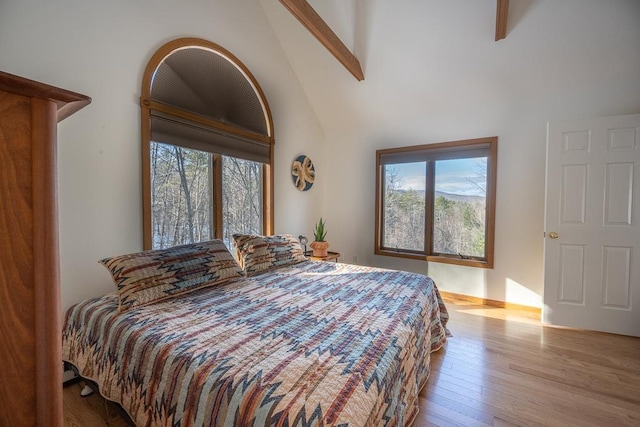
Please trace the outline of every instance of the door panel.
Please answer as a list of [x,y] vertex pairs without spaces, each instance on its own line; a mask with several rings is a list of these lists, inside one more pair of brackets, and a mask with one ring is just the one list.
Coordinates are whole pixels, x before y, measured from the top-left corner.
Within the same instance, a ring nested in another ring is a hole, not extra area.
[[557,302],[584,305],[585,286],[584,273],[585,262],[584,258],[585,254],[585,248],[581,245],[559,245],[559,250],[560,294]]
[[568,166],[563,166],[562,182],[561,207],[562,211],[561,216],[561,220],[562,224],[585,225],[586,209],[586,193],[588,177],[588,165],[570,165]]
[[603,277],[603,306],[627,310],[631,309],[630,301],[631,285],[630,280],[632,247],[603,247],[603,264],[604,268]]
[[547,168],[545,218],[545,274],[543,320],[548,323],[629,335],[640,336],[640,114],[579,121],[549,123],[547,138]]
[[604,224],[610,226],[632,226],[633,179],[634,171],[634,163],[615,163],[606,165],[605,180],[605,213]]

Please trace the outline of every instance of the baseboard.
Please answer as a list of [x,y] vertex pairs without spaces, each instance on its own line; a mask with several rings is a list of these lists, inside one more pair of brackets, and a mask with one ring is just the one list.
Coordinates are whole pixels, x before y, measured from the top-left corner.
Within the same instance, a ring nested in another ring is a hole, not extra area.
[[477,304],[486,305],[494,307],[510,309],[523,311],[540,315],[541,313],[541,309],[537,307],[528,306],[489,299],[454,293],[444,291],[440,291],[440,293],[443,298],[447,298],[471,302]]

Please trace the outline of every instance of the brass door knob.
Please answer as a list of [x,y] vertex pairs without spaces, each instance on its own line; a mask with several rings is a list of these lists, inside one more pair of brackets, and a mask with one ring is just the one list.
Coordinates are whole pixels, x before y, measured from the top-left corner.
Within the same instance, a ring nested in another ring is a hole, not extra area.
[[548,233],[549,238],[553,239],[557,239],[559,236],[560,235],[556,232],[552,232]]

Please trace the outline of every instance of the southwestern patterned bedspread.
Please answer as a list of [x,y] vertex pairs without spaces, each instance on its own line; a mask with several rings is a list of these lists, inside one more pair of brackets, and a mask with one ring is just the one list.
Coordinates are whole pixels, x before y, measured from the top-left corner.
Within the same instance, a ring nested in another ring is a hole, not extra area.
[[63,334],[63,359],[75,365],[82,376],[96,382],[105,397],[121,404],[138,426],[407,426],[416,415],[418,394],[429,376],[430,353],[444,344],[448,314],[435,285],[430,278],[418,274],[343,264],[308,261],[213,287],[201,289],[154,304],[119,312],[117,295],[111,294],[75,305],[67,312]]

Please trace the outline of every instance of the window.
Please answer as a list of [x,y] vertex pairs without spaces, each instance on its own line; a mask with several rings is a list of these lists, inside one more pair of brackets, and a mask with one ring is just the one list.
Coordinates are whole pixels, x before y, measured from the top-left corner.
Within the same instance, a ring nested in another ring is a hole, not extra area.
[[217,238],[223,240],[230,247],[233,233],[272,234],[273,226],[273,125],[268,104],[256,80],[241,62],[222,47],[201,39],[186,38],[172,41],[161,47],[150,60],[144,73],[141,100],[142,126],[143,211],[144,249],[155,249]]
[[[221,219],[222,239],[230,248],[233,233],[254,234],[261,234],[263,229],[262,188],[262,164],[258,162],[210,153],[151,141],[151,188],[153,248],[156,249],[213,239],[216,228],[216,218],[213,200],[221,198]],[[217,173],[217,168],[221,168],[221,175]],[[221,196],[215,196],[217,191],[221,192]],[[214,184],[219,179],[219,185]]]
[[153,248],[158,249],[212,239],[214,227],[212,212],[212,174],[210,153],[156,142],[151,142],[151,191],[153,235]]
[[233,233],[250,234],[262,234],[263,215],[262,194],[263,187],[262,178],[262,165],[258,162],[226,156],[220,156],[222,167],[222,237],[228,247],[231,247]]
[[493,268],[493,255],[497,146],[497,137],[380,150],[376,152],[377,171],[376,176],[376,254],[409,258],[488,268]]

